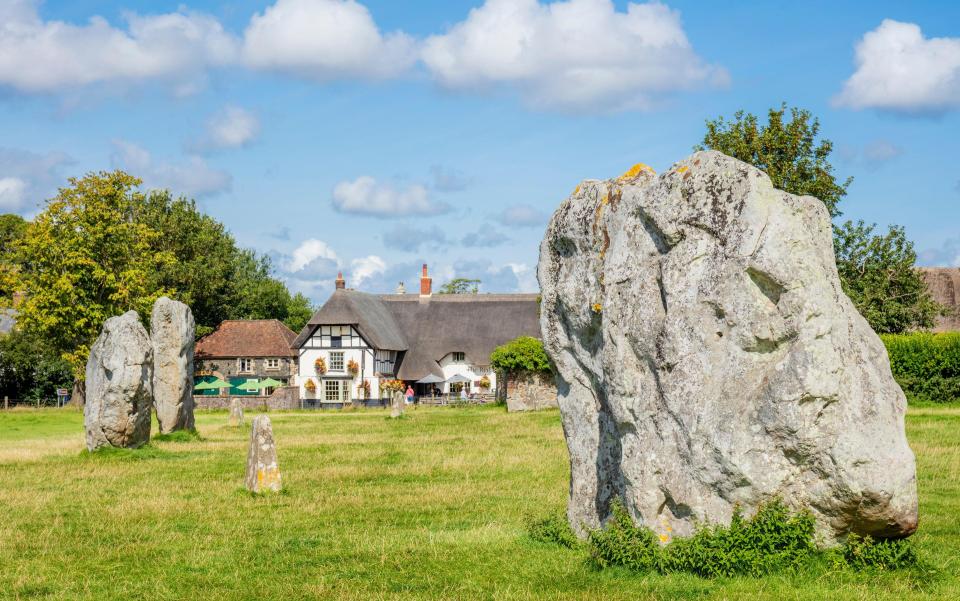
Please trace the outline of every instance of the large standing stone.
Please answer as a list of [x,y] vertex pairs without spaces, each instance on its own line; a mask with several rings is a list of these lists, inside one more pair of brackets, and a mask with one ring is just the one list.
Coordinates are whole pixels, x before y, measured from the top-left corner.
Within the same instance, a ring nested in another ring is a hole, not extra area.
[[393,391],[391,398],[391,418],[399,418],[404,415],[405,407],[405,400],[403,392],[399,391]]
[[157,417],[161,434],[179,430],[194,430],[194,419],[193,383],[194,361],[195,322],[190,308],[183,303],[161,296],[154,304],[151,319],[151,339],[153,348],[154,364],[153,388]]
[[245,487],[252,492],[259,493],[267,490],[277,492],[281,490],[281,476],[278,465],[276,448],[273,436],[271,421],[267,415],[258,415],[253,420],[247,460]]
[[545,345],[558,370],[559,401],[571,462],[569,521],[579,533],[604,521],[612,497],[621,497],[633,517],[662,534],[690,535],[696,522],[726,523],[738,503],[748,512],[777,495],[794,508],[810,508],[824,543],[839,541],[849,532],[885,537],[906,537],[918,527],[915,462],[904,432],[905,397],[892,378],[884,346],[841,289],[834,258],[829,215],[820,200],[776,191],[764,172],[716,152],[699,152],[659,176],[640,164],[616,180],[583,182],[554,214],[541,246],[538,273],[542,294],[542,327]]
[[244,422],[244,414],[242,401],[238,398],[232,398],[229,409],[229,425],[232,427],[242,427]]
[[87,449],[92,451],[105,446],[124,447],[138,447],[149,441],[151,422],[153,360],[151,342],[135,311],[131,311],[107,320],[100,335],[91,349],[86,368],[86,402],[84,408],[84,421]]

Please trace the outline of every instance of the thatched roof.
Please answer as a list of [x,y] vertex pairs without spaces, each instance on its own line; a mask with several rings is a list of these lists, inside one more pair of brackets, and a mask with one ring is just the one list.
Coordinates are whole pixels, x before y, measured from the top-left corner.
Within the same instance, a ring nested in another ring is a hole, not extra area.
[[374,346],[380,349],[401,351],[396,377],[405,380],[417,380],[429,374],[442,375],[438,362],[450,352],[465,352],[468,363],[488,366],[490,353],[498,346],[520,336],[540,337],[538,294],[483,294],[437,295],[422,299],[417,294],[399,295],[374,295],[348,290],[337,290],[311,320],[293,344],[298,349],[313,333],[318,325],[352,324]]
[[934,300],[950,309],[951,313],[937,318],[934,331],[940,332],[960,330],[960,289],[960,268],[938,267],[924,267],[919,270]]
[[291,357],[296,355],[291,346],[296,334],[275,318],[266,320],[224,320],[215,331],[196,342],[195,356],[200,359],[248,357]]

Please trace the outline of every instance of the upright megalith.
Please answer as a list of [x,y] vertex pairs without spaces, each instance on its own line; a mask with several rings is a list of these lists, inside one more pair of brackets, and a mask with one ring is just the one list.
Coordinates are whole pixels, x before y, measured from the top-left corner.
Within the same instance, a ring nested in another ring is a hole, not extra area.
[[403,393],[398,390],[391,393],[391,418],[399,418],[404,415],[405,405],[405,401]]
[[136,312],[130,311],[122,315],[108,319],[90,352],[86,368],[86,402],[84,408],[84,421],[87,449],[91,451],[107,446],[136,448],[149,441],[151,420],[153,365],[153,354],[150,339]]
[[852,532],[880,537],[906,537],[918,527],[915,462],[904,431],[905,397],[893,379],[884,346],[842,290],[835,264],[829,215],[821,201],[776,190],[764,172],[717,152],[698,152],[659,176],[641,164],[614,180],[583,182],[553,215],[540,249],[541,323],[545,346],[557,369],[560,407],[571,461],[569,521],[580,534],[608,518],[611,499],[619,496],[634,518],[665,536],[690,534],[698,522],[726,523],[738,505],[749,513],[763,502],[779,496],[790,506],[812,510],[821,540],[831,544]]
[[165,434],[178,430],[194,430],[194,408],[193,393],[195,322],[190,308],[181,302],[161,297],[154,303],[151,319],[151,339],[153,350],[154,364],[153,387],[156,411],[160,432]]
[[230,403],[229,412],[229,425],[232,427],[242,427],[244,423],[244,414],[242,401],[238,398],[233,398]]
[[253,420],[247,460],[245,485],[247,489],[255,493],[267,491],[277,492],[281,490],[281,476],[278,465],[276,448],[273,436],[271,420],[267,415],[258,415]]

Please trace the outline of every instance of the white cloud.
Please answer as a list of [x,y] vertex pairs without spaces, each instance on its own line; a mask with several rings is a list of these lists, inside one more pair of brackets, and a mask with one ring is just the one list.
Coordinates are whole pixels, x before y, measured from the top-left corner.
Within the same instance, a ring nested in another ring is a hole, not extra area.
[[344,77],[363,77],[376,79],[396,76],[412,66],[416,60],[415,41],[401,32],[382,34],[365,6],[352,0],[279,0],[260,14],[254,14],[245,32],[243,53],[246,64],[254,68],[284,71],[318,80],[326,80]]
[[114,150],[112,161],[115,166],[121,168],[142,179],[147,188],[168,189],[175,195],[183,195],[191,197],[200,197],[213,195],[229,190],[232,184],[232,178],[229,173],[209,166],[202,158],[195,156],[188,157],[186,162],[180,164],[155,160],[147,150],[135,144],[121,140],[113,140]]
[[199,151],[207,151],[234,148],[245,146],[256,140],[260,133],[261,126],[258,117],[252,112],[237,106],[227,106],[219,113],[210,118],[206,125],[205,135],[199,140],[190,145],[191,149]]
[[887,140],[879,139],[868,143],[864,149],[864,158],[870,163],[880,163],[888,161],[898,157],[903,153],[903,149]]
[[504,225],[511,227],[532,227],[545,225],[549,217],[546,213],[532,206],[524,204],[520,204],[508,208],[503,211],[497,216],[497,220]]
[[60,21],[43,21],[37,11],[38,0],[7,0],[0,13],[0,84],[28,93],[48,93],[97,84],[120,84],[155,79],[168,80],[181,91],[193,90],[203,80],[207,67],[232,62],[236,52],[236,42],[213,17],[186,11],[144,17],[133,13],[125,14],[126,29],[115,28],[100,16],[91,17],[86,24],[76,25]]
[[938,112],[960,107],[960,38],[925,38],[919,25],[885,19],[878,28],[865,34],[856,47],[856,71],[845,83],[842,91],[835,99],[836,104],[856,109],[871,108],[909,113]]
[[921,265],[926,266],[939,266],[960,267],[960,238],[945,239],[940,248],[931,248],[918,252],[917,262]]
[[0,212],[16,212],[22,208],[25,200],[25,193],[27,188],[27,184],[24,180],[14,177],[2,177],[0,180]]
[[309,265],[318,259],[323,259],[332,261],[337,265],[339,261],[337,255],[329,246],[326,242],[318,239],[307,239],[300,244],[293,252],[288,263],[284,266],[288,271],[293,272],[301,271]]
[[358,288],[367,280],[371,279],[375,276],[384,274],[387,268],[385,261],[378,256],[374,255],[355,259],[351,261],[351,268],[349,277],[351,287]]
[[333,191],[333,208],[339,212],[357,214],[381,218],[390,218],[400,216],[425,215],[434,215],[448,212],[451,208],[448,204],[432,200],[425,186],[418,184],[412,184],[402,189],[386,183],[381,183],[369,176],[362,176],[352,181],[344,181],[337,184]]
[[515,86],[527,103],[534,106],[574,111],[645,109],[653,107],[667,93],[709,85],[724,85],[729,77],[722,69],[708,65],[694,52],[683,30],[678,13],[660,3],[628,4],[626,12],[618,12],[611,0],[569,0],[543,4],[535,0],[487,0],[481,7],[472,9],[465,20],[453,26],[446,34],[431,36],[423,43],[422,60],[441,85],[454,89],[484,89],[501,84]]
[[448,246],[450,242],[442,229],[435,225],[428,228],[422,228],[409,224],[400,224],[382,233],[382,240],[385,247],[408,252],[415,252],[424,247],[438,249]]
[[488,228],[484,228],[475,232],[471,232],[465,235],[461,240],[461,244],[465,247],[487,248],[502,245],[511,239],[501,232]]

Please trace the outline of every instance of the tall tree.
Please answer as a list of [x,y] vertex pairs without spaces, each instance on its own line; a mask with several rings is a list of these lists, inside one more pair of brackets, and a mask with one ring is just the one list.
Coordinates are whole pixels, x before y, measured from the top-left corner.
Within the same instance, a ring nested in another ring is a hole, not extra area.
[[478,293],[479,287],[481,280],[477,279],[459,278],[455,278],[442,286],[437,294],[461,294]]
[[20,216],[13,214],[2,214],[0,218],[0,307],[11,303],[14,291],[14,273],[16,269],[16,249],[26,232],[27,222]]
[[[852,177],[838,183],[829,160],[834,145],[828,140],[819,138],[820,123],[807,109],[789,108],[789,121],[783,121],[788,109],[784,103],[780,109],[769,109],[766,124],[762,126],[755,115],[738,111],[731,122],[722,118],[707,121],[704,139],[696,150],[713,149],[753,165],[767,173],[775,187],[794,194],[814,196],[824,202],[833,218],[841,215],[838,204],[846,194]],[[834,226],[834,244],[838,270],[844,290],[876,332],[892,333],[931,326],[935,317],[942,309],[931,297],[915,265],[916,255],[902,228],[893,225],[885,236],[873,235],[874,225],[848,222],[841,227]]]
[[169,253],[153,250],[159,233],[136,219],[136,208],[143,204],[143,195],[137,189],[141,180],[120,171],[89,174],[81,179],[71,178],[67,187],[62,188],[30,225],[17,251],[16,289],[26,294],[19,308],[18,327],[44,340],[48,347],[69,362],[77,379],[82,380],[88,351],[106,319],[133,308],[145,316],[156,298],[169,291],[154,283],[151,274],[166,269],[174,259]]

